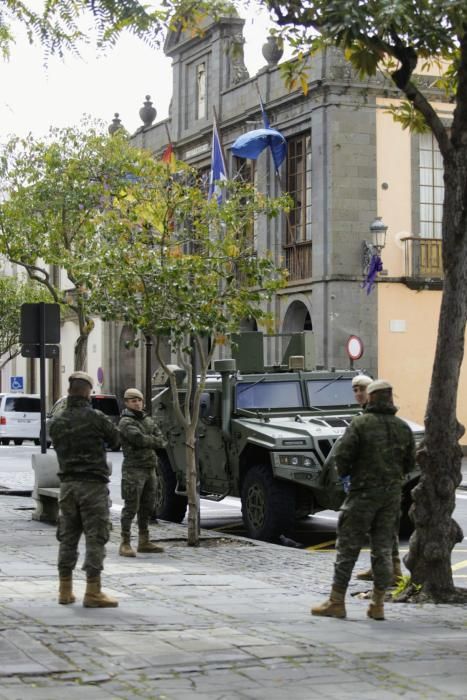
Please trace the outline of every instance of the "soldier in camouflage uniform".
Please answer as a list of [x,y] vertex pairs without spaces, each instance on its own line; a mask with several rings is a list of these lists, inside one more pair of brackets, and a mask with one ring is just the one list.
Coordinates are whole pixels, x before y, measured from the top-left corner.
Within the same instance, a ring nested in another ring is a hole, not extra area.
[[[367,388],[372,381],[372,378],[366,375],[361,374],[355,376],[352,380],[352,388],[356,401],[363,410],[366,407],[368,400]],[[393,575],[392,584],[397,585],[398,581],[402,576],[401,563],[399,551],[399,518],[397,521],[393,539],[392,559],[393,567]],[[355,575],[355,578],[366,581],[373,581],[373,573],[371,567]]]
[[93,384],[92,378],[84,372],[75,372],[69,378],[69,393],[64,410],[59,412],[53,419],[50,426],[50,432],[59,462],[60,493],[59,498],[59,519],[57,533],[59,544],[58,564],[59,574],[59,604],[69,604],[76,601],[72,589],[72,574],[78,559],[78,544],[83,531],[86,539],[85,559],[82,568],[86,571],[87,584],[83,603],[84,607],[118,607],[118,601],[101,592],[101,574],[105,552],[105,545],[109,538],[110,529],[109,506],[109,469],[106,458],[105,443],[114,448],[119,446],[119,434],[117,429],[103,413],[92,408],[89,401]]
[[158,459],[155,449],[166,447],[166,442],[160,430],[152,418],[143,412],[143,395],[138,389],[130,388],[124,393],[125,407],[119,424],[123,453],[121,491],[124,504],[121,514],[121,543],[119,551],[120,556],[133,557],[137,554],[131,546],[131,526],[133,519],[137,517],[139,535],[137,551],[143,553],[157,553],[165,551],[162,547],[150,541],[148,528],[149,520],[154,510],[157,484],[156,469]]
[[355,562],[369,532],[371,547],[371,558],[374,581],[372,600],[367,612],[369,618],[384,620],[384,596],[392,577],[391,555],[395,525],[399,516],[403,476],[413,468],[415,460],[415,446],[412,432],[407,424],[395,416],[397,410],[393,403],[391,384],[383,380],[375,380],[367,388],[369,402],[363,414],[354,418],[336,448],[335,458],[338,472],[341,477],[351,476],[350,489],[342,506],[338,524],[335,568],[333,584],[329,599],[322,604],[311,609],[312,614],[316,615],[342,618],[346,616],[345,595]]

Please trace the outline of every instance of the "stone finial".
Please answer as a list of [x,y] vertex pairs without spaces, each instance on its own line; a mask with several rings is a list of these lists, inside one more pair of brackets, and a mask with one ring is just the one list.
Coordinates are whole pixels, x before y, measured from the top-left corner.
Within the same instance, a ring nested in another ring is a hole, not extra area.
[[143,106],[139,111],[139,115],[145,127],[151,126],[155,119],[157,114],[157,112],[153,105],[149,95],[146,95],[146,100]]
[[113,135],[114,134],[118,131],[124,129],[124,128],[121,121],[119,117],[119,113],[115,113],[112,121],[110,125],[108,126],[108,130],[109,134]]
[[273,67],[277,65],[283,54],[284,50],[282,45],[282,41],[272,35],[268,35],[266,43],[262,47],[262,52],[263,56],[266,60],[269,67]]

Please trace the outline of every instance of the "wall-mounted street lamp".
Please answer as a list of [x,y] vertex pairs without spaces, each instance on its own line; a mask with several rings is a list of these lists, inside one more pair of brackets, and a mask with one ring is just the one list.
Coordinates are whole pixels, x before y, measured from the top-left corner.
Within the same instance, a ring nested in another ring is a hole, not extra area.
[[362,268],[365,278],[362,287],[366,289],[368,295],[374,286],[377,275],[383,268],[381,258],[381,252],[385,246],[386,242],[386,235],[388,227],[384,223],[381,217],[376,217],[369,228],[371,235],[371,241],[363,241],[362,246]]
[[388,226],[384,224],[382,217],[376,217],[369,227],[369,230],[371,234],[371,241],[366,240],[362,242],[362,264],[363,274],[367,274],[373,256],[381,257],[381,252],[384,248],[386,243],[386,237]]

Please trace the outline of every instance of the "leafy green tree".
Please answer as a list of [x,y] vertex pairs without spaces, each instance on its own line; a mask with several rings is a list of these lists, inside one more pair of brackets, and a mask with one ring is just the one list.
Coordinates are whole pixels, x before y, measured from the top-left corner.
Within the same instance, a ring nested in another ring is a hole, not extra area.
[[[128,186],[126,195],[104,210],[92,246],[92,252],[83,263],[82,274],[93,297],[99,301],[99,311],[104,318],[123,321],[144,334],[156,336],[156,351],[158,359],[169,379],[172,391],[176,395],[176,375],[161,354],[162,337],[166,337],[186,374],[186,392],[184,405],[173,404],[185,437],[187,474],[188,518],[188,544],[199,544],[199,495],[197,491],[196,434],[201,398],[208,369],[216,349],[232,331],[238,331],[242,319],[253,317],[267,325],[273,321],[266,312],[264,303],[282,283],[283,273],[275,267],[271,256],[256,254],[253,243],[252,224],[257,218],[276,216],[288,200],[269,200],[249,185],[231,181],[226,187],[225,200],[219,206],[216,199],[207,200],[206,190],[195,171],[181,165],[175,174],[163,164],[154,162],[152,170],[141,171],[139,178]],[[195,353],[197,381],[193,381]]]
[[50,301],[50,297],[45,289],[36,284],[21,280],[15,277],[0,275],[0,370],[4,368],[7,363],[17,356],[21,350],[19,343],[20,329],[20,311],[22,303],[34,303]]
[[[96,128],[84,123],[81,129],[52,129],[47,139],[11,139],[4,149],[1,158],[0,182],[2,193],[0,197],[0,250],[11,262],[24,268],[31,279],[47,288],[52,300],[66,306],[76,319],[79,331],[75,349],[75,369],[85,369],[86,365],[88,337],[94,326],[92,318],[92,302],[79,274],[79,267],[82,257],[87,255],[88,239],[93,237],[97,218],[109,197],[115,202],[124,190],[125,183],[138,166],[139,158],[151,159],[130,145],[123,131],[111,137],[104,135]],[[66,280],[61,280],[59,270],[66,272]]]
[[[467,7],[465,0],[354,0],[257,0],[258,4],[268,9],[280,35],[291,44],[295,52],[294,60],[284,65],[283,74],[290,86],[306,83],[306,63],[310,54],[330,46],[340,48],[363,80],[381,71],[389,77],[400,92],[402,103],[392,110],[394,118],[406,127],[416,130],[431,130],[438,144],[443,162],[445,187],[442,229],[442,246],[444,281],[435,357],[426,415],[426,442],[420,457],[422,477],[414,492],[413,519],[416,527],[405,562],[411,573],[412,587],[409,592],[419,591],[418,596],[441,602],[459,599],[463,595],[454,588],[451,565],[451,551],[464,535],[452,516],[455,505],[455,490],[461,480],[461,450],[459,442],[465,428],[457,421],[456,410],[459,376],[464,354],[467,312]],[[430,103],[426,90],[415,72],[417,68],[429,68],[430,64],[442,74],[436,85],[445,90],[455,107],[451,124],[446,125]],[[189,0],[174,1],[174,27],[180,14],[180,26],[197,22],[200,13],[215,15],[223,4],[212,0],[193,3]],[[231,4],[241,8],[243,3],[239,0]]]
[[45,55],[54,54],[61,56],[67,51],[77,53],[81,45],[89,42],[88,32],[83,28],[85,18],[90,18],[97,33],[97,42],[100,47],[112,46],[124,31],[129,31],[155,47],[160,44],[166,11],[160,8],[151,9],[150,6],[137,0],[46,0],[41,6],[18,0],[0,0],[0,53],[7,59],[18,26],[25,28],[30,43],[37,42],[44,46]]

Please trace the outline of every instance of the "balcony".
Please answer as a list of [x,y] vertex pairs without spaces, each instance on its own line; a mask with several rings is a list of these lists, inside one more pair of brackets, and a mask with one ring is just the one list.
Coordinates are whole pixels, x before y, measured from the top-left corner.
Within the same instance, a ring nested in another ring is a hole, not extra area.
[[404,245],[404,251],[405,271],[406,281],[409,287],[426,287],[429,282],[432,288],[441,288],[443,279],[442,254],[442,243],[441,239],[424,238],[416,237],[408,237],[401,239]]
[[312,274],[312,245],[311,241],[306,241],[284,245],[285,257],[285,266],[288,271],[288,281],[291,282],[311,278]]

